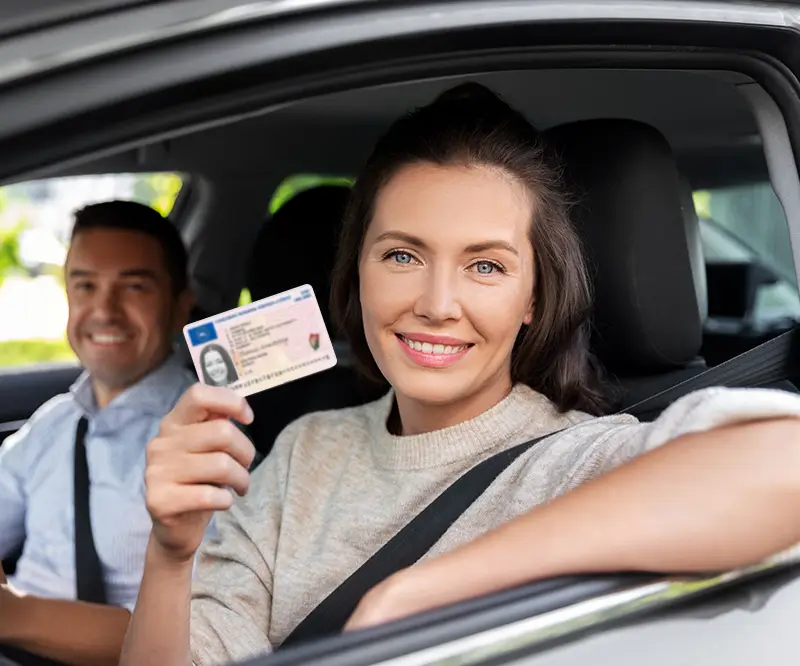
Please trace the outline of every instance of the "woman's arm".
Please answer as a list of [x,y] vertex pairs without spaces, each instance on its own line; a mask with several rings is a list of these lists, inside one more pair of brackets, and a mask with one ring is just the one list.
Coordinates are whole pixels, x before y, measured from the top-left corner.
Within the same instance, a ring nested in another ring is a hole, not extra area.
[[720,428],[678,438],[511,521],[459,549],[404,570],[380,584],[365,596],[346,627],[352,629],[379,623],[544,578],[581,573],[625,571],[697,572],[732,569],[756,563],[800,542],[800,418],[785,418]]
[[189,635],[192,561],[175,560],[166,553],[152,536],[147,549],[144,573],[133,618],[130,623],[119,664],[123,666],[127,665],[140,666],[160,664],[167,666],[191,666]]
[[252,412],[244,399],[227,390],[198,384],[189,389],[162,422],[159,435],[148,444],[146,473],[147,505],[153,520],[153,529],[147,552],[143,580],[120,660],[121,666],[187,666],[191,664],[189,635],[191,591],[193,560],[214,511],[228,509],[234,501],[229,487],[242,496],[249,487],[248,468],[254,456],[253,444],[227,419],[232,418],[244,423],[252,422]]

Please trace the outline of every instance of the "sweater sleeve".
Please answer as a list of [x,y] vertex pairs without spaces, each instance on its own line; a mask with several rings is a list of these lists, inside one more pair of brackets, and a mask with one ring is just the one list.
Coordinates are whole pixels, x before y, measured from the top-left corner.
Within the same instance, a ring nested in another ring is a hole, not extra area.
[[716,387],[702,390],[686,395],[671,405],[653,422],[620,429],[610,434],[605,450],[605,460],[600,469],[601,473],[608,471],[672,440],[685,435],[748,422],[800,416],[800,395],[774,389],[728,388]]
[[[639,423],[632,419],[626,423],[620,421],[631,417],[608,417],[612,426],[597,433],[593,443],[584,454],[580,465],[564,482],[558,493],[570,490],[584,482],[605,473],[681,436],[743,423],[782,418],[800,417],[800,395],[776,389],[732,388],[714,387],[691,393],[676,401],[651,423]],[[774,563],[800,557],[800,543],[784,552],[775,555],[766,561]]]
[[273,452],[252,472],[250,488],[246,496],[238,499],[228,511],[217,513],[214,518],[215,528],[206,538],[198,554],[191,598],[191,645],[192,661],[195,666],[213,666],[243,661],[273,650],[268,638],[271,619],[274,562],[281,526],[283,490],[286,485],[288,463],[297,434],[297,427],[293,423],[277,438]]

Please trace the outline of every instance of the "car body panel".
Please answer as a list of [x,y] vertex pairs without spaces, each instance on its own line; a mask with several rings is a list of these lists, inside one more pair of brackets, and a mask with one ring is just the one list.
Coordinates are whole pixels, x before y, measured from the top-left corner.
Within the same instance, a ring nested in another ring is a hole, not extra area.
[[[125,101],[151,88],[167,88],[183,79],[225,74],[245,65],[359,43],[489,25],[500,27],[555,20],[576,22],[642,20],[680,23],[733,24],[797,33],[799,9],[788,4],[729,2],[555,1],[441,2],[403,6],[399,3],[339,2],[332,0],[278,0],[252,3],[196,0],[188,3],[142,3],[35,30],[30,23],[27,32],[0,42],[0,99],[8,103],[0,134],[13,137],[87,110]],[[453,639],[443,638],[438,645],[417,650],[415,654],[364,662],[394,665],[505,662],[520,649],[529,650],[559,635],[563,640],[590,627],[596,618],[598,628],[611,620],[633,617],[631,605],[651,600],[660,609],[664,595],[674,589],[674,582],[651,583],[584,602],[582,608],[559,609]],[[729,646],[753,634],[742,629],[743,611],[729,611],[706,623],[683,617],[620,628],[525,658],[525,663],[556,665],[608,660],[616,664],[643,663],[676,666],[693,653],[678,654],[668,650],[684,636],[687,648],[698,647],[705,656],[727,638]],[[51,395],[65,390],[80,370],[75,366],[6,372],[0,378],[0,418],[10,432]],[[794,639],[798,634],[787,621],[786,609],[796,607],[800,590],[796,582],[781,589],[758,613],[782,611],[768,632]],[[171,62],[154,47],[204,35],[221,50],[209,49],[193,62]],[[212,42],[215,35],[256,24],[273,25],[270,41],[231,43]],[[278,19],[315,13],[321,14],[298,41],[290,30],[283,30]],[[60,101],[56,108],[33,108],[20,92],[28,90],[55,95]],[[152,59],[131,60],[130,78],[122,74],[128,53],[153,51]],[[292,663],[292,650],[264,660],[264,664]],[[797,651],[775,656],[770,665],[794,662]],[[707,592],[728,580],[711,577]],[[81,68],[90,73],[97,87],[86,84]],[[732,664],[743,653],[723,652]],[[83,81],[82,95],[75,95],[76,84]],[[748,664],[756,653],[748,646]],[[22,399],[24,386],[32,387]],[[621,609],[613,619],[608,612]],[[740,576],[734,571],[727,578]]]
[[797,609],[800,605],[800,578],[796,577],[775,590],[766,589],[757,594],[750,588],[744,588],[728,597],[653,619],[645,618],[629,625],[596,632],[572,643],[560,645],[540,654],[507,661],[515,666],[570,666],[593,663],[601,664],[612,663],[616,666],[681,666],[685,664],[708,666],[752,666],[759,663],[768,666],[789,666],[795,662],[800,649],[800,634],[797,630]]

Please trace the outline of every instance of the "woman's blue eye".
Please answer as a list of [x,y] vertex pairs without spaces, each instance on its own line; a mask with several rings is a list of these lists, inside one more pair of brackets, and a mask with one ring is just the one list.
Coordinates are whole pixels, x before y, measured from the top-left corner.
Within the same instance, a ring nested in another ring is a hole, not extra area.
[[489,275],[498,270],[498,266],[491,262],[486,261],[482,261],[475,264],[477,272],[483,275]]
[[412,262],[412,258],[410,254],[406,252],[397,252],[393,254],[393,256],[396,262],[400,264],[409,264]]

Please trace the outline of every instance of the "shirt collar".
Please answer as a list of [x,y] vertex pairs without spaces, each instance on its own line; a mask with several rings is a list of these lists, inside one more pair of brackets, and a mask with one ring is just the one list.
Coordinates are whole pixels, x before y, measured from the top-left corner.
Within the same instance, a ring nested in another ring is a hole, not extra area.
[[[171,355],[167,360],[136,383],[115,397],[105,409],[114,410],[121,408],[134,408],[141,412],[159,414],[163,413],[165,402],[171,398],[175,392],[187,385],[187,374],[176,355]],[[74,400],[88,416],[93,416],[102,411],[98,408],[92,388],[90,372],[84,371],[70,388]]]

